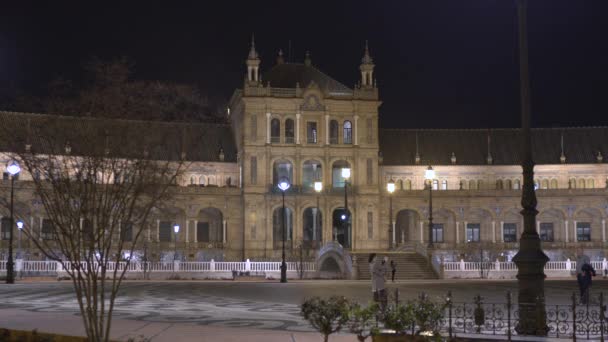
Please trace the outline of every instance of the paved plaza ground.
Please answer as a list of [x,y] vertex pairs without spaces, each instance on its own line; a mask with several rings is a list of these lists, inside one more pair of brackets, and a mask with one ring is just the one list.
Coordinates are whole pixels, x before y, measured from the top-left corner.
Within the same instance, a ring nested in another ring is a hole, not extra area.
[[[306,297],[340,295],[366,303],[372,298],[369,281],[328,280],[324,281],[292,281],[286,284],[275,282],[187,281],[166,281],[162,282],[132,281],[123,283],[116,310],[112,337],[122,340],[142,335],[157,341],[235,341],[246,337],[248,341],[319,341],[319,337],[299,315],[299,305]],[[53,332],[77,335],[84,334],[70,281],[53,282],[19,282],[13,285],[0,284],[0,327]],[[517,299],[517,281],[462,280],[432,280],[428,281],[411,281],[389,284],[390,289],[398,288],[403,300],[414,299],[421,291],[439,299],[451,291],[455,302],[471,302],[474,296],[480,294],[489,302],[504,302],[506,292],[510,290]],[[547,304],[569,304],[572,292],[576,290],[576,281],[572,279],[546,281]],[[608,281],[600,280],[594,282],[593,292],[608,292]],[[354,337],[343,335],[334,340],[352,341]]]

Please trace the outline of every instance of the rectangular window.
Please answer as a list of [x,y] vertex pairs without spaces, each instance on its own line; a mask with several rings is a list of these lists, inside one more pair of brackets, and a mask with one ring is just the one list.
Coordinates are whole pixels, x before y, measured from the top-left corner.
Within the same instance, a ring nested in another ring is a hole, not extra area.
[[53,221],[52,221],[48,219],[42,219],[42,234],[41,238],[44,240],[54,240],[55,236],[55,229],[53,229]]
[[367,118],[367,143],[369,144],[373,143],[373,121],[370,117],[368,120]]
[[479,242],[480,240],[480,224],[478,223],[468,223],[466,227],[466,234],[467,242]]
[[348,126],[345,125],[343,129],[343,143],[346,144],[352,144],[352,129],[350,126],[350,122]]
[[433,233],[432,231],[433,242],[439,243],[443,243],[444,241],[444,225],[442,224],[433,224]]
[[541,241],[549,242],[553,242],[554,240],[553,222],[545,223],[547,222],[541,222],[540,225],[540,237]]
[[503,236],[504,242],[516,242],[517,240],[517,227],[516,223],[504,223],[503,226]]
[[10,238],[10,232],[11,222],[10,218],[3,217],[1,221],[1,239],[4,240],[9,240]]
[[253,185],[257,184],[257,157],[253,156],[252,155],[250,162],[251,169],[250,173],[251,179],[251,184]]
[[197,241],[202,242],[208,242],[210,241],[209,232],[209,222],[198,222],[197,225]]
[[125,222],[121,224],[120,237],[120,239],[125,242],[131,242],[133,237],[133,227],[132,223]]
[[591,224],[588,222],[577,222],[576,228],[577,234],[577,241],[591,241]]
[[171,222],[167,221],[161,221],[159,225],[159,241],[164,242],[171,242],[172,240],[171,236],[172,234],[172,227]]
[[373,160],[370,158],[368,158],[367,161],[367,185],[372,185],[373,183]]
[[250,138],[252,142],[255,142],[257,139],[257,119],[256,115],[251,115],[250,124]]
[[367,216],[367,221],[368,235],[368,239],[372,239],[373,237],[373,213],[372,211],[368,211]]
[[316,144],[317,142],[317,123],[315,122],[307,122],[307,143],[312,144]]

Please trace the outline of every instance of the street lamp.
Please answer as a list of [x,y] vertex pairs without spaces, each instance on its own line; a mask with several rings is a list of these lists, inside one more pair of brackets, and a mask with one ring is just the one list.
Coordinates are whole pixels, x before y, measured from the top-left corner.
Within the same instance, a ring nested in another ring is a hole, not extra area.
[[9,246],[8,257],[6,267],[7,267],[6,280],[6,284],[14,284],[14,265],[12,252],[13,248],[13,233],[14,219],[13,215],[14,199],[14,181],[16,176],[21,170],[21,169],[17,162],[13,160],[8,163],[6,170],[11,176],[11,183],[10,206],[10,219],[9,242]]
[[429,190],[429,241],[428,246],[429,248],[433,248],[433,228],[432,205],[432,193],[433,181],[435,178],[435,172],[432,167],[433,166],[428,165],[430,166],[425,171],[425,178],[428,182]]
[[286,226],[285,203],[285,192],[289,189],[291,185],[288,178],[282,176],[279,180],[277,187],[281,190],[282,194],[282,261],[280,269],[281,271],[281,276],[280,283],[286,283],[287,281],[286,273],[287,267],[285,259],[285,250],[286,230]]
[[21,239],[22,230],[24,226],[24,223],[20,220],[16,222],[16,223],[19,233],[18,244],[18,248],[17,259],[22,259],[21,244]]
[[[344,180],[344,192],[345,204],[344,213],[341,218],[343,223],[343,233],[350,241],[350,235],[348,232],[348,204],[347,191],[348,181],[351,175],[351,171],[348,167],[346,168],[342,168],[341,173],[342,176]],[[347,240],[343,242],[346,244]]]
[[[320,208],[319,199],[319,195],[322,191],[323,187],[323,183],[320,181],[315,181],[314,184],[314,190],[315,190],[317,194],[317,199],[316,197],[317,202],[313,228],[313,243],[316,243],[317,239],[316,235],[316,231],[320,224],[319,215]],[[322,241],[322,236],[321,239]]]
[[521,204],[523,208],[521,212],[524,222],[524,228],[520,240],[520,249],[513,259],[518,269],[517,279],[518,283],[519,322],[515,329],[520,335],[529,335],[546,336],[549,329],[546,323],[546,313],[544,297],[544,266],[549,259],[542,250],[540,238],[536,230],[537,200],[534,188],[534,163],[532,155],[530,124],[530,89],[528,64],[527,27],[527,6],[525,0],[517,0],[519,39],[520,91],[521,102],[522,140],[523,153],[522,164],[523,182]]
[[178,233],[180,229],[180,227],[178,224],[174,224],[173,228],[174,230],[175,235],[174,248],[174,261],[178,260],[177,259],[177,241]]
[[387,190],[389,194],[389,231],[388,229],[389,235],[389,249],[392,249],[395,242],[395,233],[393,223],[393,215],[392,194],[394,193],[395,189],[395,184],[391,177],[387,184]]

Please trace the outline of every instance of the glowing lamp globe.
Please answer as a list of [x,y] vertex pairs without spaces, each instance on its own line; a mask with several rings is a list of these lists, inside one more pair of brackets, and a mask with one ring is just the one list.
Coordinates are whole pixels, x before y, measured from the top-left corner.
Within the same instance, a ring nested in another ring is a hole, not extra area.
[[395,190],[395,184],[393,180],[391,178],[387,184],[387,191],[392,194]]
[[280,190],[284,192],[290,188],[290,184],[289,179],[285,178],[287,177],[282,177],[279,181],[277,185]]
[[433,180],[435,177],[435,171],[430,165],[426,171],[425,169],[425,179],[428,180]]
[[175,233],[177,234],[179,232],[180,228],[181,227],[177,224],[176,223],[173,227]]
[[14,176],[14,175],[18,174],[21,170],[21,169],[19,165],[16,161],[12,160],[14,161],[9,162],[6,169],[10,174]]
[[318,181],[314,182],[314,190],[317,192],[321,192],[323,187],[323,183],[321,181]]
[[17,227],[19,230],[23,229],[24,223],[20,220],[16,222]]
[[349,179],[351,175],[351,171],[350,168],[342,168],[341,173],[342,177],[345,179]]

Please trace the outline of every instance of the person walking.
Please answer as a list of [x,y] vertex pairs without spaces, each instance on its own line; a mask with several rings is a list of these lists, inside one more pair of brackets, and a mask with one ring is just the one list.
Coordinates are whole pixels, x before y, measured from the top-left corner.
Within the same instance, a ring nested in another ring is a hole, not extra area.
[[596,276],[596,272],[590,263],[587,263],[582,266],[582,275],[580,283],[581,283],[580,287],[581,293],[581,300],[582,304],[589,304],[589,294],[590,288],[592,284],[592,276]]
[[583,298],[585,293],[586,283],[585,275],[583,270],[583,266],[590,263],[590,258],[586,255],[582,249],[577,249],[577,255],[578,255],[576,263],[576,273],[577,281],[579,288],[581,303],[583,302]]
[[[381,310],[384,311],[387,305],[387,292],[385,286],[385,279],[387,275],[387,265],[386,263],[387,259],[386,256],[382,262],[374,261],[372,268],[372,288],[375,289],[375,293],[374,300],[380,303]],[[374,259],[375,261],[375,254]]]
[[374,267],[376,260],[376,253],[372,253],[369,255],[368,262],[370,271],[371,283],[373,298],[373,300],[377,302],[378,300],[377,293],[374,280]]
[[395,282],[396,264],[394,260],[392,260],[390,261],[391,273],[391,279],[393,283]]

